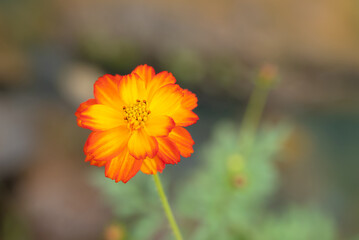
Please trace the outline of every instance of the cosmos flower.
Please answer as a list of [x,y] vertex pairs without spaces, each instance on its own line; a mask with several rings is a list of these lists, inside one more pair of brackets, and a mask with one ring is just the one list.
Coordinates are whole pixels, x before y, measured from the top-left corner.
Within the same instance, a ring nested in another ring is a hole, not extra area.
[[84,146],[85,160],[96,166],[105,166],[105,175],[117,182],[121,181],[125,183],[135,175],[139,170],[147,174],[155,174],[164,170],[166,164],[177,164],[180,160],[180,156],[189,157],[193,152],[193,146],[194,142],[190,134],[184,127],[195,124],[199,117],[191,111],[197,106],[197,97],[193,93],[178,86],[174,77],[171,73],[164,71],[156,74],[152,67],[145,65],[140,65],[130,74],[124,76],[107,74],[99,78],[94,85],[94,99],[89,99],[80,105],[76,112],[78,126],[92,130]]

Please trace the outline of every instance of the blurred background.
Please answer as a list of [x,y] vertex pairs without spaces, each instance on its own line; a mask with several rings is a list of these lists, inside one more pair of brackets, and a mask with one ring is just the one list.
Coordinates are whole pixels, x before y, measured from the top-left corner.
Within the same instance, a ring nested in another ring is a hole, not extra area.
[[161,177],[185,239],[302,240],[359,239],[359,34],[359,2],[354,0],[338,1],[333,0],[301,1],[279,0],[168,1],[66,0],[0,0],[0,240],[78,240],[173,239],[154,188],[152,177],[139,173],[125,185],[105,178],[103,169],[84,163],[83,147],[89,131],[77,127],[74,112],[80,103],[92,97],[93,83],[104,73],[127,75],[138,65],[146,63],[154,67],[157,73],[164,70],[172,72],[181,86],[197,94],[200,104],[194,111],[201,117],[197,124],[188,128],[195,141],[195,153],[175,166],[167,166]]

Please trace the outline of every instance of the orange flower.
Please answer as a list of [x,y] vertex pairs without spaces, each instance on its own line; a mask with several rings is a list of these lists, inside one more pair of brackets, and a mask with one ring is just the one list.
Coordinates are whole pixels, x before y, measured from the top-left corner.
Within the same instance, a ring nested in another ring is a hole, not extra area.
[[155,174],[164,170],[166,164],[177,164],[180,160],[180,156],[189,157],[193,152],[193,147],[194,142],[190,134],[184,127],[196,123],[198,116],[191,111],[197,106],[197,97],[189,91],[181,88],[175,84],[176,80],[172,74],[166,71],[156,74],[152,67],[145,65],[140,65],[130,74],[124,76],[107,74],[99,78],[94,85],[94,99],[90,99],[80,105],[76,112],[78,126],[92,130],[86,142],[84,149],[86,157],[85,161],[89,161],[91,165],[105,166],[105,175],[117,182],[121,181],[125,183],[130,179],[140,170],[147,174]]

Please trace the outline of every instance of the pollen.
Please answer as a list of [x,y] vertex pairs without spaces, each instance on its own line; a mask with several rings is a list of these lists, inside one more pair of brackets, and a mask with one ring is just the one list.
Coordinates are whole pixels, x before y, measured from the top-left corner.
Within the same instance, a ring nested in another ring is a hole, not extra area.
[[142,101],[137,99],[135,103],[130,106],[123,106],[124,116],[124,120],[128,122],[127,123],[128,128],[132,130],[136,130],[144,126],[144,125],[147,120],[150,113],[148,109],[146,100],[142,100]]

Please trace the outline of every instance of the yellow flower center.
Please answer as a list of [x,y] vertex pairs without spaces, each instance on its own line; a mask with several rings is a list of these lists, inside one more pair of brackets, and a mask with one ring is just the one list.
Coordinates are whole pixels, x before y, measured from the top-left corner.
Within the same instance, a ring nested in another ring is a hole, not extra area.
[[127,107],[125,106],[123,107],[124,115],[125,115],[124,120],[126,120],[128,124],[127,123],[128,128],[132,130],[136,130],[143,126],[144,126],[144,124],[147,120],[150,113],[150,112],[147,108],[147,104],[146,100],[141,101],[137,99],[136,103],[132,104],[132,105]]

